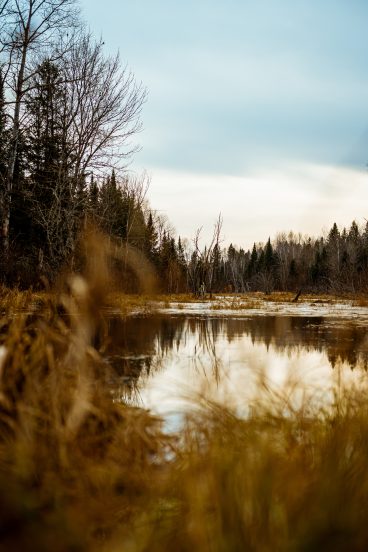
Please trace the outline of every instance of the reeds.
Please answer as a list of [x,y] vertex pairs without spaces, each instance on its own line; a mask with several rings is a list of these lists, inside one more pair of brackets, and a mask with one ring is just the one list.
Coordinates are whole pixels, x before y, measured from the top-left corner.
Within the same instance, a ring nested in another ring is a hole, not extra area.
[[38,303],[23,301],[21,311],[13,321],[4,313],[0,363],[0,476],[1,494],[0,549],[45,551],[94,550],[110,552],[182,551],[295,550],[368,550],[368,474],[368,398],[364,390],[343,390],[330,409],[313,409],[304,404],[297,410],[291,408],[286,395],[266,400],[262,389],[262,400],[253,405],[252,414],[245,419],[229,408],[211,403],[203,397],[194,397],[195,411],[185,417],[176,434],[164,433],[161,419],[142,409],[129,406],[113,395],[114,376],[99,352],[105,336],[103,313],[107,291],[111,288],[103,238],[93,235],[89,237],[86,269],[82,274],[69,277],[60,293],[50,294]]

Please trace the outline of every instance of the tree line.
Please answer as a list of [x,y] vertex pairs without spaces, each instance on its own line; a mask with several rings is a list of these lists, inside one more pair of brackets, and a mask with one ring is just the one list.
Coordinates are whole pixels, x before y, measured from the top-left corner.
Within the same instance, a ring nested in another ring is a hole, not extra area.
[[223,291],[227,289],[239,292],[254,290],[269,293],[274,290],[289,291],[331,292],[336,293],[368,291],[368,223],[361,229],[354,220],[349,228],[338,229],[336,222],[325,236],[314,238],[291,232],[289,234],[281,233],[273,241],[269,238],[266,244],[254,244],[252,249],[247,251],[241,248],[235,248],[232,244],[219,255],[215,250],[212,257],[214,266],[214,291]]
[[191,242],[184,241],[185,248],[179,238],[180,246],[172,253],[173,259],[181,259],[180,266],[183,270],[181,278],[184,288],[178,284],[179,289],[200,295],[202,285],[206,294],[228,292],[244,293],[250,291],[261,291],[267,294],[273,291],[311,292],[344,293],[364,292],[368,290],[368,222],[361,229],[354,220],[349,228],[339,229],[335,222],[326,235],[315,238],[292,232],[278,234],[274,240],[268,239],[266,243],[255,243],[249,251],[236,246],[221,247],[221,230],[222,220],[220,216],[215,225],[212,242],[200,248],[199,231]]
[[[78,237],[89,222],[101,229],[117,246],[127,244],[140,252],[156,274],[161,290],[172,293],[188,291],[192,293],[261,290],[267,293],[273,290],[356,291],[367,289],[368,243],[368,227],[360,229],[354,221],[350,228],[340,231],[335,223],[325,239],[282,234],[264,244],[255,244],[250,252],[232,245],[225,249],[221,247],[221,216],[216,223],[212,239],[205,247],[201,247],[199,230],[192,241],[176,239],[168,220],[151,209],[145,196],[150,182],[146,174],[135,176],[127,170],[127,164],[137,148],[134,139],[141,126],[140,115],[146,96],[146,90],[129,69],[121,64],[118,56],[105,56],[103,40],[95,40],[80,20],[77,0],[0,0],[0,281],[8,285],[39,286],[46,280],[52,283],[64,266],[77,270],[79,260]],[[121,266],[122,279],[129,290],[135,290],[134,276]]]

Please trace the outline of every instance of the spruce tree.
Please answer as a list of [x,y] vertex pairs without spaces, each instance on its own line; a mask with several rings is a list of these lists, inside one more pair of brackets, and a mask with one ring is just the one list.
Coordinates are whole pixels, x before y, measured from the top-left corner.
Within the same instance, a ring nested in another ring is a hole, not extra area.
[[26,95],[26,107],[29,124],[26,133],[27,155],[34,200],[43,205],[45,209],[50,208],[56,188],[61,200],[67,202],[71,201],[69,179],[71,170],[69,154],[64,135],[63,107],[64,88],[61,74],[57,66],[46,59],[39,67],[32,84],[32,90]]
[[269,238],[266,245],[264,249],[264,268],[267,272],[271,272],[274,268],[275,260],[273,249],[270,238]]
[[[83,175],[77,179],[73,179],[73,166],[71,148],[66,139],[64,113],[65,89],[62,73],[56,64],[45,59],[38,67],[31,83],[30,90],[25,96],[26,115],[28,123],[22,134],[26,144],[27,178],[19,188],[20,202],[25,207],[21,218],[22,222],[28,221],[30,235],[28,237],[38,258],[42,252],[43,265],[47,265],[49,274],[58,270],[60,266],[72,253],[74,242],[84,210],[85,188],[85,180]],[[14,182],[14,196],[16,192],[16,182]]]
[[250,279],[254,274],[255,273],[258,259],[258,255],[256,247],[256,244],[254,243],[247,270],[247,274]]
[[144,251],[148,259],[152,262],[157,263],[157,253],[158,237],[157,232],[155,228],[151,210],[150,212],[147,221],[145,229]]

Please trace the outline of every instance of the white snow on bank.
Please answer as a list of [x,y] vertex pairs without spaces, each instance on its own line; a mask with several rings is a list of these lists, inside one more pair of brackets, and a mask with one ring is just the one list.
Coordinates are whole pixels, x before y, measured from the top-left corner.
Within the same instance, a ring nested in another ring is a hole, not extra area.
[[276,302],[264,300],[258,300],[255,306],[234,308],[233,298],[229,298],[228,302],[233,305],[230,309],[226,305],[226,301],[206,301],[191,303],[172,303],[167,307],[159,305],[157,311],[162,314],[175,315],[188,315],[218,317],[242,317],[265,316],[293,316],[314,317],[333,318],[352,319],[364,325],[368,323],[368,307],[361,307],[352,305],[351,301],[341,302],[302,302],[298,303]]

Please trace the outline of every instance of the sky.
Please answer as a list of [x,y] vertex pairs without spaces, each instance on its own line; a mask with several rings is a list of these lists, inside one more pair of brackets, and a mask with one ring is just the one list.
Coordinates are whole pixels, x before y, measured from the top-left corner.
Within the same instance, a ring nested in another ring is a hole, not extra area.
[[136,172],[146,170],[151,177],[148,198],[152,207],[169,218],[177,233],[190,239],[201,226],[204,242],[210,236],[219,213],[223,216],[223,243],[250,248],[254,242],[264,241],[280,232],[292,230],[304,234],[318,235],[336,221],[340,226],[349,225],[354,218],[361,225],[368,216],[368,2],[364,0],[226,0],[136,0],[130,3],[119,0],[81,0],[83,18],[94,34],[103,38],[107,54],[119,51],[123,64],[127,64],[147,89],[148,96],[142,112],[143,131],[136,137],[141,149],[132,159],[129,170]]

